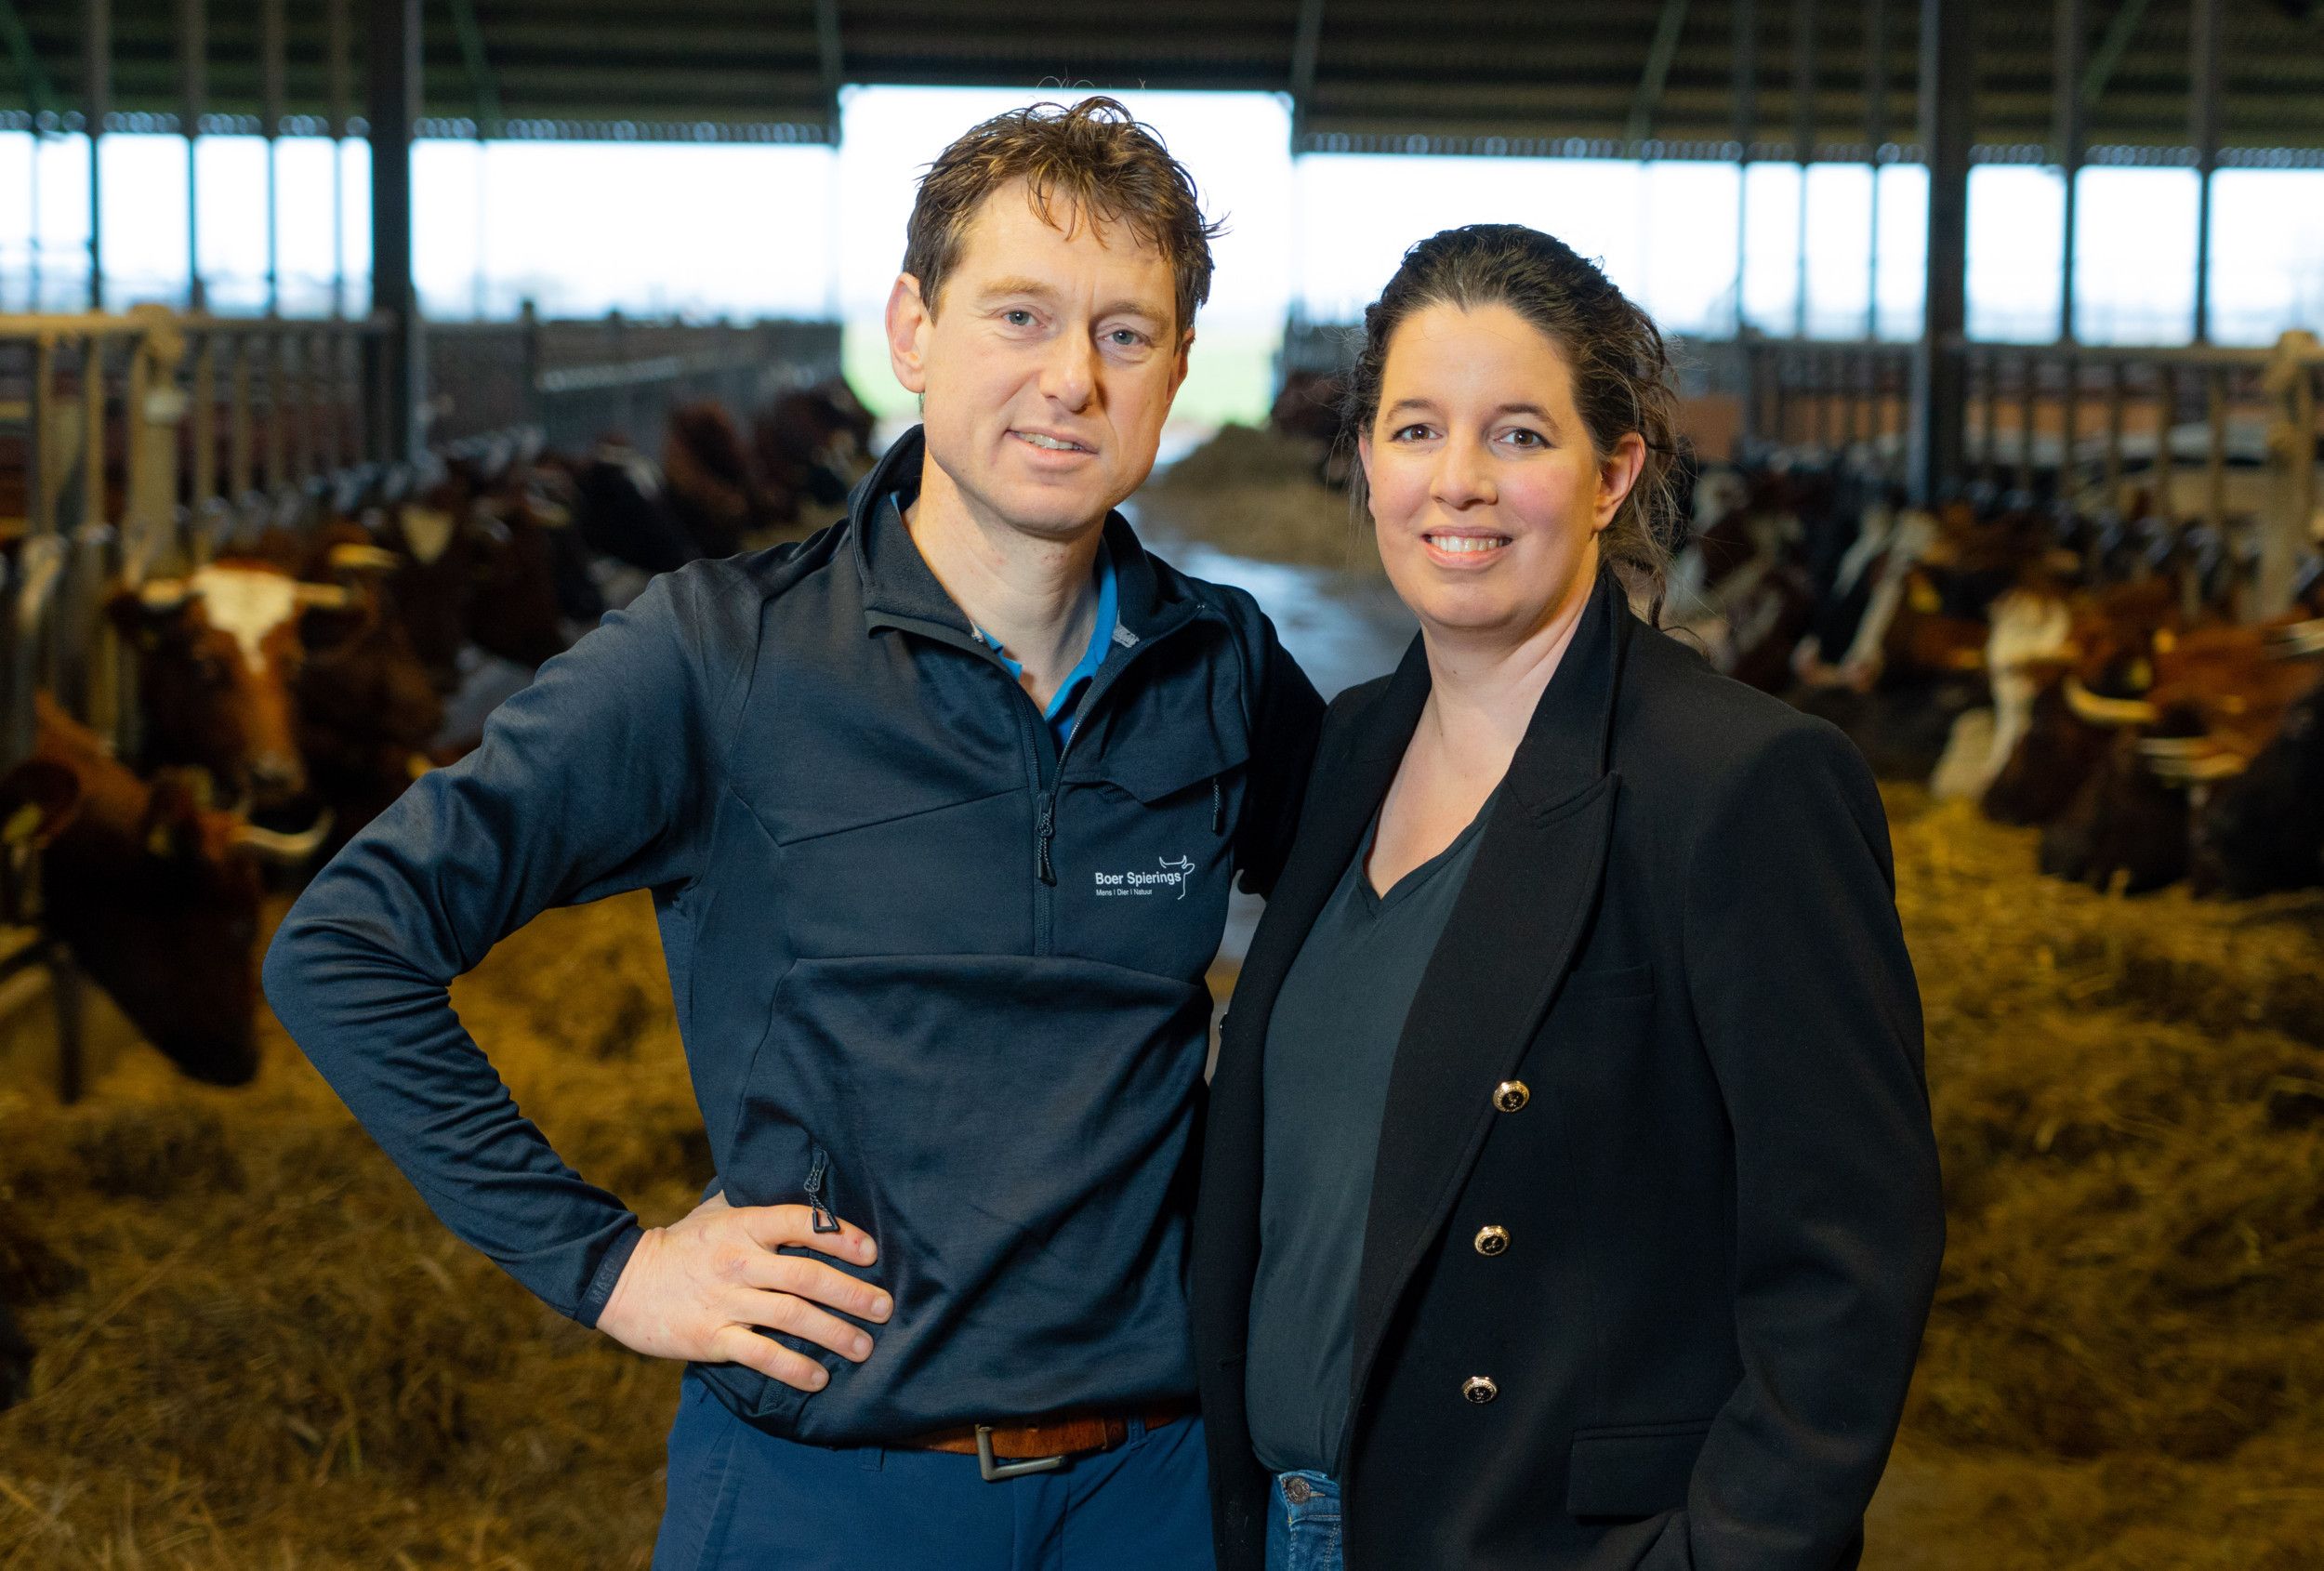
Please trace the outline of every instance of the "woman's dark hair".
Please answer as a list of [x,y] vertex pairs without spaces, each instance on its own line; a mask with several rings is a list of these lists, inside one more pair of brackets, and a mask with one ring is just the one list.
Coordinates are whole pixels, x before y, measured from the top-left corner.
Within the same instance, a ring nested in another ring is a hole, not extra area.
[[[1677,532],[1675,389],[1670,355],[1658,326],[1595,266],[1552,236],[1515,224],[1476,224],[1441,231],[1412,245],[1379,299],[1365,310],[1363,344],[1348,389],[1349,430],[1368,433],[1378,414],[1385,361],[1394,332],[1410,316],[1442,303],[1466,310],[1499,303],[1531,323],[1555,344],[1572,372],[1576,404],[1597,454],[1604,455],[1628,432],[1639,432],[1646,448],[1640,476],[1600,538],[1601,556],[1622,574],[1633,597],[1658,603]],[[1361,498],[1363,481],[1360,468],[1353,481]]]

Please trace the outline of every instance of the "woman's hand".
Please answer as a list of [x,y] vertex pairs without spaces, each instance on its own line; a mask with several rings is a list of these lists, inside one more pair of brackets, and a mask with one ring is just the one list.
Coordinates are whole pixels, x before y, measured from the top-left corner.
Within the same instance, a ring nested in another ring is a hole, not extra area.
[[804,1392],[820,1391],[829,1380],[820,1364],[759,1333],[759,1327],[785,1332],[860,1363],[872,1352],[867,1333],[819,1305],[873,1323],[886,1323],[893,1308],[890,1294],[821,1261],[775,1252],[782,1246],[802,1246],[865,1266],[877,1260],[877,1246],[863,1231],[843,1221],[838,1234],[814,1234],[812,1213],[804,1205],[732,1208],[720,1191],[669,1227],[648,1230],[640,1239],[598,1321],[598,1328],[630,1349],[647,1355],[700,1362],[741,1364]]

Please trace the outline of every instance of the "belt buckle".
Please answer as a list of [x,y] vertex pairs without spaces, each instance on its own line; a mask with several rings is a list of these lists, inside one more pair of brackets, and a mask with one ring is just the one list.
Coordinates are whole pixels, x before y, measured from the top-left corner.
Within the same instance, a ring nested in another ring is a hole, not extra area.
[[1046,1457],[1007,1461],[997,1460],[992,1443],[993,1425],[976,1424],[974,1430],[981,1478],[988,1483],[1060,1469],[1067,1459],[1063,1454]]

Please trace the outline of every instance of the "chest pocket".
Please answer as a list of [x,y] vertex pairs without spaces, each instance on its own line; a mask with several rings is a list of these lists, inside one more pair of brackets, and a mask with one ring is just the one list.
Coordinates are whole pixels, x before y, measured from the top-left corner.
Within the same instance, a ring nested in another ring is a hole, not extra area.
[[1201,976],[1216,954],[1225,916],[1250,753],[1239,721],[1231,729],[1141,715],[1135,727],[1117,727],[1096,758],[1072,760],[1060,799],[1052,857],[1057,878],[1056,947],[1081,957],[1191,980]]
[[[1110,786],[1148,807],[1159,807],[1182,793],[1231,780],[1239,792],[1242,773],[1248,759],[1248,740],[1238,729],[1234,733],[1157,738],[1149,745],[1142,736],[1126,744],[1118,740],[1092,770],[1092,780]],[[1231,815],[1224,827],[1231,827],[1235,821]]]

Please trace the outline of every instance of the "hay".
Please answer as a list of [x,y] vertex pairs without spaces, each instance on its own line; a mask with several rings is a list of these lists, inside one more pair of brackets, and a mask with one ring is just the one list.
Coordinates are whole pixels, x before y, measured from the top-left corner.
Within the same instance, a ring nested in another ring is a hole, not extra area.
[[1312,442],[1267,429],[1227,424],[1205,442],[1157,473],[1129,505],[1139,528],[1161,539],[1195,540],[1241,558],[1376,574],[1381,571],[1369,519],[1353,508],[1349,494],[1326,487],[1316,478],[1316,450]]
[[[2031,835],[1987,825],[1969,806],[1891,792],[1902,907],[1926,1009],[1930,1082],[1947,1184],[1949,1234],[1945,1270],[1875,1547],[1896,1541],[1898,1564],[1988,1567],[2307,1566],[2324,1538],[2324,1044],[2318,959],[2324,957],[2324,900],[2305,895],[2233,905],[2195,901],[2181,890],[2131,902],[2032,875]],[[1934,1534],[1957,1559],[1926,1559],[1901,1546]]]
[[[1927,1009],[1930,1075],[1951,1213],[1947,1268],[1895,1461],[1873,1516],[1868,1571],[2143,1571],[2179,1566],[2292,1571],[2324,1538],[2324,898],[2207,905],[2178,892],[2125,902],[2034,875],[2032,837],[1906,789],[1891,793],[1901,899]],[[24,1325],[42,1350],[32,1400],[0,1419],[0,1571],[57,1567],[466,1566],[570,1571],[645,1565],[657,1516],[677,1367],[635,1358],[554,1315],[446,1234],[278,1033],[257,1084],[235,1093],[184,1084],[149,1055],[125,1065],[86,1105],[60,1114],[0,1101],[0,1263],[14,1261]],[[674,1032],[648,900],[635,895],[537,920],[455,990],[461,1014],[567,1158],[659,1221],[683,1213],[707,1174],[707,1156]]]
[[[262,1076],[244,1092],[188,1086],[155,1063],[136,1063],[86,1104],[65,1112],[0,1105],[0,1197],[12,1207],[15,1231],[69,1260],[86,1282],[21,1311],[40,1352],[33,1395],[0,1421],[0,1567],[125,1566],[644,1566],[660,1509],[662,1448],[675,1404],[678,1367],[637,1358],[561,1319],[449,1235],[271,1023]],[[455,988],[455,1002],[527,1109],[574,1165],[662,1221],[688,1208],[710,1167],[669,1014],[649,904],[642,896],[544,916]]]

